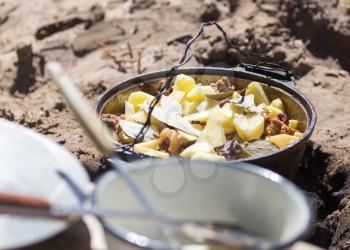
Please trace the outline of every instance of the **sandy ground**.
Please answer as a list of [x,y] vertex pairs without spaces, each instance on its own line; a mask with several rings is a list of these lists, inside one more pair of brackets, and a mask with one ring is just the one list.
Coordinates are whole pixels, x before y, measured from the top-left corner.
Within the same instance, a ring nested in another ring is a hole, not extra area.
[[[0,0],[0,116],[24,125],[48,136],[63,145],[77,156],[94,179],[102,167],[101,157],[85,135],[57,89],[42,69],[45,61],[55,60],[61,62],[92,105],[102,92],[120,81],[144,72],[167,68],[179,59],[185,42],[196,30],[202,20],[217,19],[227,31],[230,37],[244,51],[264,54],[268,61],[279,63],[290,68],[297,75],[296,87],[310,98],[317,110],[318,122],[310,144],[306,151],[303,164],[295,181],[310,195],[317,213],[317,219],[310,241],[326,248],[335,249],[350,249],[350,165],[350,107],[348,103],[350,99],[350,1],[300,0],[277,1],[259,0],[253,1],[223,0],[219,1],[153,0],[83,0],[69,1],[47,0]],[[234,66],[242,61],[242,57],[233,49],[228,49],[216,29],[209,28],[203,37],[194,47],[194,57],[189,65],[215,65],[219,63]]]

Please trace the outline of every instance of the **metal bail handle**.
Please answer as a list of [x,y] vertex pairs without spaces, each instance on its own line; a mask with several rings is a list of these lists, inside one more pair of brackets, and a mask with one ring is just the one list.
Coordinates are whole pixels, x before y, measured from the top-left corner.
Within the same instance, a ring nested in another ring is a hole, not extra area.
[[267,77],[282,81],[284,83],[288,85],[293,86],[295,85],[295,78],[292,72],[288,70],[277,64],[267,63],[262,62],[257,64],[252,64],[242,63],[237,66],[245,71],[246,71],[263,75]]
[[248,59],[252,59],[258,62],[255,64],[241,64],[242,68],[247,71],[258,73],[275,79],[281,80],[290,85],[294,85],[294,78],[291,72],[285,69],[281,66],[277,64],[270,63],[266,63],[260,60],[263,58],[259,55],[252,55],[248,54],[240,49],[238,45],[232,43],[224,29],[215,21],[210,21],[201,24],[199,28],[195,34],[186,44],[184,52],[179,62],[175,65],[169,70],[168,78],[165,83],[161,86],[160,90],[151,103],[149,107],[149,111],[147,117],[147,119],[133,143],[125,146],[124,150],[130,150],[137,143],[143,140],[145,131],[150,127],[151,115],[155,106],[157,105],[160,100],[161,96],[169,90],[171,86],[172,81],[176,75],[177,69],[182,66],[189,62],[192,57],[192,51],[191,47],[204,32],[204,28],[208,26],[215,26],[222,34],[228,46],[237,50],[241,54]]

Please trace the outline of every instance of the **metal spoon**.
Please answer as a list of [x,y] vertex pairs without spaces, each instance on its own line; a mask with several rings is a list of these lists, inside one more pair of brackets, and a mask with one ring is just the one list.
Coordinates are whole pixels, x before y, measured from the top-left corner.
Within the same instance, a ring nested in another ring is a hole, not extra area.
[[[160,220],[178,231],[200,243],[209,242],[219,243],[225,246],[249,249],[263,249],[270,246],[270,242],[264,239],[244,233],[238,228],[231,227],[233,226],[215,222],[193,220],[193,221],[167,217],[159,215],[154,215],[158,218],[150,217],[147,214],[138,212],[114,210],[94,207],[85,208],[80,206],[74,207],[56,206],[44,199],[23,195],[0,192],[0,214],[8,214],[20,216],[46,218],[50,219],[63,220],[70,222],[74,221],[81,215],[88,214],[100,217],[115,217],[127,219],[150,220],[155,221]],[[221,227],[229,229],[219,231],[211,228],[219,223]]]

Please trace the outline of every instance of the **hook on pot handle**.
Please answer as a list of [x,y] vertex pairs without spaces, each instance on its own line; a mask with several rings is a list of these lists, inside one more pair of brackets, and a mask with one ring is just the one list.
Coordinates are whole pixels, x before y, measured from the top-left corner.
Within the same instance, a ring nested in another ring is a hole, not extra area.
[[266,76],[266,77],[275,79],[281,81],[286,84],[293,87],[295,84],[295,78],[292,72],[285,68],[280,65],[271,63],[261,62],[256,64],[252,64],[242,63],[237,66],[245,71],[260,74]]

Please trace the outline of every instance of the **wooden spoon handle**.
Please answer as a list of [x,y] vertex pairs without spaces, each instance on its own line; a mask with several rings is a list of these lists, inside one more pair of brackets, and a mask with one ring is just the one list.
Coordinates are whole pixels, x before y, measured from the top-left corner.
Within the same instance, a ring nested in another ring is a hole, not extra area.
[[10,193],[0,192],[0,214],[14,215],[32,218],[38,217],[56,219],[66,219],[68,216],[57,216],[51,214],[51,204],[47,200],[39,198],[24,195],[14,194]]
[[64,71],[60,64],[54,62],[50,62],[46,64],[46,68],[57,85],[67,100],[70,106],[73,110],[78,118],[81,124],[85,129],[88,134],[93,141],[101,152],[106,155],[114,154],[115,148],[110,136],[107,137],[108,129],[97,116],[91,108],[78,89],[74,85],[74,84],[67,74]]
[[50,204],[47,200],[39,198],[22,195],[9,193],[1,192],[0,193],[0,205],[7,205],[20,206],[38,208],[50,209],[51,205]]

